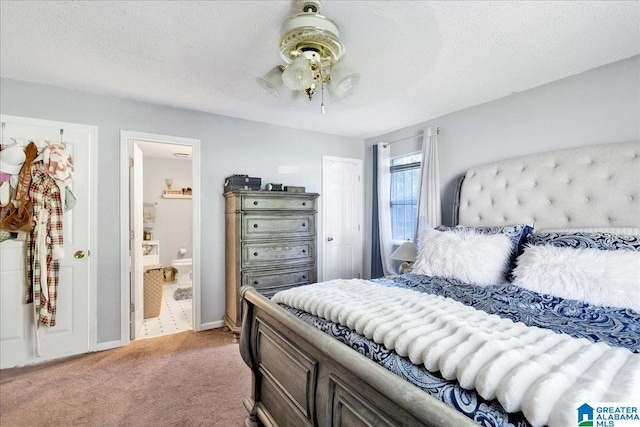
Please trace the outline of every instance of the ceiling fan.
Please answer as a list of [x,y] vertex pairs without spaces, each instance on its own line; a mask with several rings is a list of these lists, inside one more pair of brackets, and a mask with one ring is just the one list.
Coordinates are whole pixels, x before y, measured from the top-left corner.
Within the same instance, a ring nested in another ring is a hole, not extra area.
[[292,90],[292,100],[297,103],[311,102],[318,89],[321,93],[321,113],[325,115],[324,92],[326,86],[331,102],[344,100],[353,90],[360,78],[360,73],[350,73],[341,62],[345,53],[345,48],[339,37],[339,28],[335,22],[319,13],[322,5],[322,0],[298,0],[299,12],[286,19],[280,28],[280,52],[284,63],[276,66],[256,81],[274,96],[279,96],[282,85]]

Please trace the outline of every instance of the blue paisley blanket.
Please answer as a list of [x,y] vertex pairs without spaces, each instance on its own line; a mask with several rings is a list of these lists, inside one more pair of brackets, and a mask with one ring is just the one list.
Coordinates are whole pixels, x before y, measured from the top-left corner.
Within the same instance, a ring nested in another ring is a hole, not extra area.
[[276,294],[274,300],[285,305],[299,317],[354,348],[366,356],[464,413],[483,425],[575,425],[575,408],[585,401],[617,401],[630,399],[640,388],[640,356],[631,353],[638,350],[638,313],[590,306],[533,293],[508,284],[482,288],[445,279],[404,274],[394,280],[380,279],[376,281],[340,280],[296,288]]

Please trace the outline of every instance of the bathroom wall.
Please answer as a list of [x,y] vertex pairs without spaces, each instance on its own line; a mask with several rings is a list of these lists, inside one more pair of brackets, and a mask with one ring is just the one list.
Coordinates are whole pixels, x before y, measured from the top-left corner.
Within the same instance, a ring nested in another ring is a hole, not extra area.
[[172,189],[179,189],[188,187],[193,189],[192,176],[192,165],[190,159],[169,159],[145,156],[143,164],[144,202],[158,202],[156,209],[156,220],[152,234],[152,239],[160,241],[160,263],[165,266],[170,265],[172,260],[178,258],[178,251],[180,247],[187,247],[187,254],[183,257],[192,257],[192,237],[192,199],[166,199],[161,196],[166,188],[165,177],[173,180]]

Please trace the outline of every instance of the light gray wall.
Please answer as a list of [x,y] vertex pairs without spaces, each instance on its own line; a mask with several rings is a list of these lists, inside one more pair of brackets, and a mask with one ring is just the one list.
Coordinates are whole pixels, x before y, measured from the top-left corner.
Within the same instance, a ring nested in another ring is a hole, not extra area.
[[[98,126],[98,228],[96,232],[98,251],[98,300],[97,327],[98,343],[120,340],[120,237],[116,220],[120,219],[120,148],[120,130],[134,131],[201,139],[201,183],[202,192],[201,209],[201,249],[202,259],[201,272],[202,288],[200,305],[202,322],[207,323],[221,320],[224,313],[224,201],[222,194],[224,178],[235,173],[261,177],[264,181],[306,186],[307,191],[320,192],[322,155],[363,159],[363,140],[299,130],[193,111],[140,102],[0,78],[0,111],[4,114]],[[279,173],[279,166],[299,166],[303,173],[284,175]]]
[[[640,55],[497,100],[430,120],[419,124],[365,140],[365,212],[371,212],[372,145],[379,142],[389,142],[417,135],[428,126],[441,127],[439,145],[443,224],[450,224],[455,186],[458,178],[469,168],[513,157],[563,148],[627,141],[640,140]],[[392,144],[391,152],[393,156],[420,150],[421,138],[413,138]],[[371,241],[371,218],[367,214],[365,226],[365,274],[370,273]]]
[[187,248],[187,254],[183,257],[192,257],[193,235],[192,199],[170,199],[161,197],[166,187],[165,178],[172,178],[173,182],[172,189],[193,188],[191,160],[157,158],[145,156],[143,160],[143,187],[144,202],[157,203],[156,210],[156,219],[152,233],[152,239],[160,241],[160,263],[168,267],[173,259],[179,258],[178,252],[181,247]]

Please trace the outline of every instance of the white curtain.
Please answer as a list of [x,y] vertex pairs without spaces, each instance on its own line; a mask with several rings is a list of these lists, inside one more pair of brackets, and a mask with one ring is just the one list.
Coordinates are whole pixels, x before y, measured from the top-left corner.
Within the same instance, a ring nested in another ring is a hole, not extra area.
[[378,162],[377,166],[378,182],[378,208],[379,224],[380,246],[381,258],[384,276],[398,274],[391,259],[389,258],[393,251],[390,203],[390,144],[378,143]]
[[439,170],[438,147],[438,135],[437,128],[429,127],[424,131],[423,135],[420,184],[416,214],[416,225],[415,229],[414,242],[419,245],[419,238],[423,230],[427,228],[433,228],[441,225],[441,208],[440,185]]

